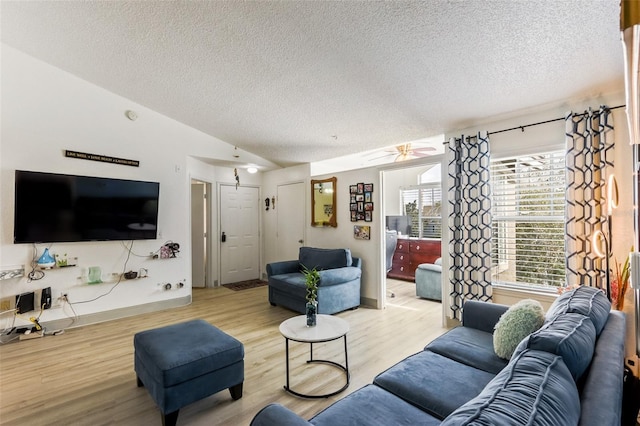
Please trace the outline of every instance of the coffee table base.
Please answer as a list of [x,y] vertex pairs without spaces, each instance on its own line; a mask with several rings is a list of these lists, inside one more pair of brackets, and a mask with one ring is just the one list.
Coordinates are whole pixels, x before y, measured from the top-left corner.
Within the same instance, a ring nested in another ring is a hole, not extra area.
[[[340,393],[347,389],[350,383],[350,374],[348,368],[348,362],[347,343],[346,334],[342,336],[344,341],[345,364],[344,366],[334,361],[317,359],[313,359],[313,343],[310,343],[310,358],[307,362],[307,364],[314,363],[321,363],[331,365],[345,372],[346,380],[346,384],[340,389],[330,393],[318,395],[305,394],[295,391],[290,387],[289,370],[289,340],[291,339],[285,337],[286,353],[286,384],[283,388],[288,392],[296,396],[306,398],[311,398],[315,399],[320,398],[327,398]],[[335,339],[331,339],[326,341],[337,340]]]

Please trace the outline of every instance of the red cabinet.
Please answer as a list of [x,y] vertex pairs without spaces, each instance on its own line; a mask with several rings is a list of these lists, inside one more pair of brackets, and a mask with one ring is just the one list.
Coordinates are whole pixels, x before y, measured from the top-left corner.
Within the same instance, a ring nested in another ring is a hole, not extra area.
[[437,258],[441,257],[441,242],[437,240],[405,239],[398,239],[395,252],[393,258],[392,268],[387,275],[390,278],[406,280],[411,281],[415,281],[415,270],[420,263],[433,263]]

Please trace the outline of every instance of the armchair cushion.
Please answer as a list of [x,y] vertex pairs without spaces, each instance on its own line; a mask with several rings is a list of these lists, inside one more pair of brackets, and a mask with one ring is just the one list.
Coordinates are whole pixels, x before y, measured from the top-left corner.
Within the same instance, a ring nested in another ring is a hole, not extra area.
[[339,268],[327,270],[322,270],[319,272],[320,276],[319,286],[329,286],[343,283],[358,279],[361,277],[362,271],[360,268],[352,266],[347,267]]
[[301,247],[299,251],[299,261],[300,265],[309,269],[315,268],[319,270],[333,269],[350,266],[352,265],[352,258],[350,249],[329,249],[306,247]]
[[288,261],[284,261],[271,263],[267,264],[266,268],[268,276],[272,276],[293,273],[300,271],[300,263],[296,260],[290,260]]

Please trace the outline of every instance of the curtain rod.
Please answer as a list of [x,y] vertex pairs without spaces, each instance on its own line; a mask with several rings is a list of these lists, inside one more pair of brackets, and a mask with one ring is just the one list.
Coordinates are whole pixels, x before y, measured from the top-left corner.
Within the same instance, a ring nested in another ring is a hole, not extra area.
[[[523,125],[491,132],[488,132],[488,135],[491,135],[510,131],[517,130],[521,130],[523,133],[525,128],[560,121],[565,121],[565,116],[560,118],[552,119],[544,121]],[[608,108],[610,110],[612,110],[625,107],[627,105],[620,105]],[[478,136],[467,136],[467,138],[474,138]],[[442,143],[447,145],[448,140]],[[585,115],[585,113],[577,115]]]
[[[525,128],[559,121],[565,121],[565,116],[560,118],[552,119],[544,121],[534,123],[501,130],[490,132],[488,132],[488,135],[496,134],[520,129],[523,133]],[[610,110],[621,108],[627,105],[618,105],[618,106],[607,108]],[[577,115],[585,115],[585,113]]]

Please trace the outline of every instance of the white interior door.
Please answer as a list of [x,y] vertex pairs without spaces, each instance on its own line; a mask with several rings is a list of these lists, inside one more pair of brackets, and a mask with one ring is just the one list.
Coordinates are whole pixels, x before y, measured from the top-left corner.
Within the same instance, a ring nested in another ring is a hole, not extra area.
[[225,284],[259,278],[259,264],[260,260],[259,241],[259,188],[245,187],[241,186],[237,188],[233,185],[220,185],[220,279],[221,284]]
[[205,213],[205,183],[192,181],[191,188],[191,242],[192,264],[192,287],[205,287],[206,281],[206,236]]
[[277,245],[278,251],[277,255],[279,260],[291,260],[298,259],[299,249],[304,243],[304,233],[305,209],[300,207],[305,205],[305,184],[301,182],[282,185],[279,185],[277,189],[277,202],[276,206],[277,220]]

